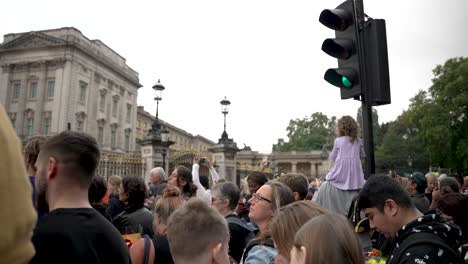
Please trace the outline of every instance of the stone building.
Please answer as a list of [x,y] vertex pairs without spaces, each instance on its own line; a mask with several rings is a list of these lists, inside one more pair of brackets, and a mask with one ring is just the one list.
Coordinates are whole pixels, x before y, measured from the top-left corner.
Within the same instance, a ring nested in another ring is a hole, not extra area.
[[9,115],[18,135],[23,141],[34,134],[53,135],[67,129],[84,131],[94,136],[98,141],[103,151],[126,154],[135,152],[135,139],[137,108],[137,93],[140,86],[138,73],[129,67],[123,57],[99,40],[90,40],[74,27],[9,34],[5,35],[3,42],[0,46],[0,102],[5,108]]
[[[172,153],[185,150],[189,150],[203,152],[208,152],[208,149],[214,146],[216,143],[200,135],[194,135],[165,121],[160,119],[161,124],[165,126],[169,130],[170,136],[170,140],[174,142],[170,147]],[[137,145],[137,149],[139,149],[139,144],[146,136],[152,124],[155,117],[146,111],[145,111],[143,106],[138,106],[137,115],[136,137]]]

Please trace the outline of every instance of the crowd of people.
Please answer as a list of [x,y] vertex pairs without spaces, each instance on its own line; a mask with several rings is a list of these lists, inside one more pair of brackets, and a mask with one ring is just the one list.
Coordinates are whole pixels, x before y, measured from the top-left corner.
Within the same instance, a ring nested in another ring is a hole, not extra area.
[[[374,256],[366,252],[379,249],[379,258],[386,259],[386,263],[467,263],[468,227],[468,214],[467,178],[414,172],[407,178],[391,172],[387,175],[373,175],[365,181],[360,161],[363,157],[362,144],[357,135],[357,124],[350,116],[343,117],[337,121],[337,136],[330,158],[335,162],[323,181],[307,177],[300,173],[287,173],[273,179],[259,169],[246,177],[246,188],[237,185],[219,176],[207,157],[195,155],[191,169],[178,164],[168,177],[163,168],[157,167],[148,172],[150,182],[146,183],[141,176],[127,175],[113,175],[106,179],[95,174],[100,158],[100,150],[94,138],[82,132],[66,131],[48,138],[31,137],[23,149],[5,113],[0,110],[0,144],[4,153],[0,163],[1,202],[0,217],[4,228],[0,242],[0,263],[216,263],[224,264],[233,263],[253,264],[260,263],[342,263],[362,264]],[[202,165],[209,175],[200,175]]]

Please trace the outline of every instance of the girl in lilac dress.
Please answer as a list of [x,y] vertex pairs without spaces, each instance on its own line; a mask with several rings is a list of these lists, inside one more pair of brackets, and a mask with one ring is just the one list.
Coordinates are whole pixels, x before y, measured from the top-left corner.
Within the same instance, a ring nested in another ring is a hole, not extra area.
[[349,116],[344,116],[337,121],[337,133],[338,137],[335,140],[333,149],[331,153],[330,157],[334,162],[333,166],[326,176],[326,181],[321,186],[316,201],[323,207],[340,214],[347,215],[352,199],[358,192],[365,182],[361,161],[364,157],[364,153],[361,141],[358,137],[358,126],[355,120]]

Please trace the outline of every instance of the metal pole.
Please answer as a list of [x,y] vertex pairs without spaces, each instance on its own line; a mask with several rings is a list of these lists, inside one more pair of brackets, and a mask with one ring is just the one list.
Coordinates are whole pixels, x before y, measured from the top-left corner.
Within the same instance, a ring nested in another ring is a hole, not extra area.
[[224,133],[226,130],[226,113],[222,113],[224,114]]
[[156,119],[158,119],[158,111],[159,101],[160,100],[156,99],[157,103],[156,115]]
[[357,36],[360,52],[360,64],[362,95],[361,99],[362,101],[363,134],[364,140],[364,150],[366,155],[365,160],[365,171],[364,169],[365,178],[368,179],[370,175],[375,173],[375,166],[374,149],[372,119],[372,89],[368,84],[367,76],[369,74],[365,48],[364,44],[366,39],[365,30],[364,31],[365,25],[363,0],[352,0],[354,8],[356,21],[358,22],[358,31]]

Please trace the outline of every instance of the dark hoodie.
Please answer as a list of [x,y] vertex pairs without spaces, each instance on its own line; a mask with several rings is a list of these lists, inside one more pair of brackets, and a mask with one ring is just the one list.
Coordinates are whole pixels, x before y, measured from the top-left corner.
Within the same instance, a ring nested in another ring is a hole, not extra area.
[[[411,240],[413,235],[420,232],[427,233],[431,233],[440,237],[446,244],[452,248],[454,252],[457,252],[462,243],[462,234],[460,228],[447,222],[444,218],[441,217],[441,213],[436,210],[429,210],[426,214],[404,226],[398,231],[395,237],[394,244],[395,246],[387,261],[387,264],[398,263],[410,263],[429,264],[435,263],[439,264],[459,263],[454,255],[448,250],[441,249],[440,246],[430,241],[418,244],[410,247],[400,254],[398,254],[400,245],[402,245],[407,240]],[[399,261],[397,262],[397,255],[401,255]]]

